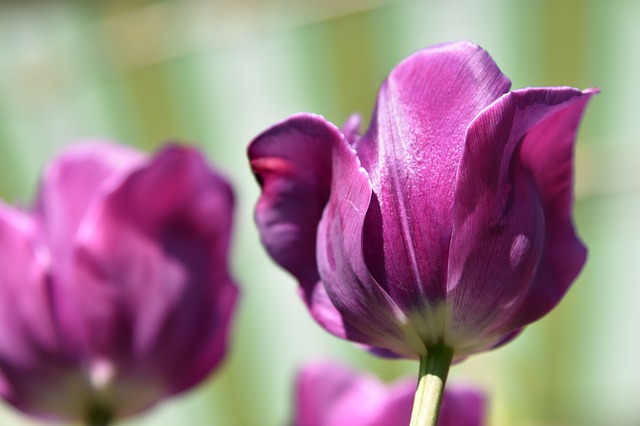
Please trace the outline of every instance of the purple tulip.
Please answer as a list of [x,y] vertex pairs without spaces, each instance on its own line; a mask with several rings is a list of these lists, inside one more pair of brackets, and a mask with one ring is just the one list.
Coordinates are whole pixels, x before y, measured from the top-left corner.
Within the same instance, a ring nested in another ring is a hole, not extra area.
[[298,279],[303,297],[313,317],[334,335],[373,347],[376,352],[409,357],[424,356],[432,345],[444,345],[455,349],[454,360],[489,349],[512,339],[525,326],[546,314],[559,302],[585,263],[586,249],[578,239],[572,223],[573,149],[578,126],[587,102],[596,90],[581,91],[570,87],[510,89],[510,83],[485,51],[467,41],[436,46],[418,52],[399,64],[382,85],[368,131],[359,137],[357,117],[349,120],[342,132],[321,116],[298,113],[264,132],[253,141],[248,150],[252,168],[263,190],[255,212],[261,238],[272,257]]
[[[382,383],[375,377],[356,373],[340,365],[328,362],[315,362],[302,369],[297,378],[295,418],[292,426],[407,426],[410,420],[414,393],[416,386],[416,380],[403,380],[389,386]],[[485,424],[485,399],[482,393],[469,387],[453,386],[445,390],[438,426],[480,426]]]
[[164,397],[187,390],[203,379],[221,362],[226,350],[228,330],[238,291],[227,269],[234,196],[228,183],[208,166],[196,149],[180,146],[169,146],[150,158],[120,146],[94,142],[73,147],[52,162],[44,174],[34,207],[25,211],[0,203],[0,395],[19,409],[44,418],[82,420],[95,424],[141,411]]

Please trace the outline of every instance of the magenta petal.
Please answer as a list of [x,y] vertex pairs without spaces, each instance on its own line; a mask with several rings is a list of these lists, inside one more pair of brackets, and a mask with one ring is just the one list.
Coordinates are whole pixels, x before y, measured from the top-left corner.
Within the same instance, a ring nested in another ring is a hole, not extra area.
[[[351,392],[357,377],[353,372],[339,365],[331,363],[320,362],[307,365],[297,376],[295,394],[296,400],[293,426],[328,426],[336,423],[336,410],[341,400]],[[359,416],[366,416],[364,400],[361,405],[352,407],[354,411],[350,416],[352,420]],[[358,407],[362,407],[362,413],[358,412]]]
[[457,386],[448,386],[445,390],[438,422],[438,426],[484,426],[486,416],[485,412],[486,402],[485,397],[482,393],[475,389],[459,385]]
[[586,249],[576,235],[572,220],[573,200],[573,150],[580,121],[589,100],[598,91],[590,89],[578,94],[575,89],[556,89],[546,94],[532,89],[515,92],[522,104],[538,102],[545,103],[559,102],[563,99],[566,106],[548,114],[534,126],[530,130],[523,141],[520,155],[523,166],[530,172],[540,195],[546,224],[544,249],[534,281],[524,299],[516,317],[512,321],[511,327],[517,328],[536,320],[550,311],[562,298],[582,268],[586,260]]
[[331,333],[341,338],[347,338],[343,316],[339,313],[327,294],[326,289],[322,283],[318,283],[314,288],[308,299],[304,294],[304,290],[300,289],[303,297],[307,302],[308,308],[313,318],[324,328]]
[[407,349],[407,333],[413,334],[409,328],[403,329],[402,325],[406,322],[404,316],[372,276],[365,262],[362,242],[365,217],[371,198],[371,192],[366,171],[360,167],[356,154],[345,142],[334,146],[332,170],[332,185],[329,200],[318,228],[317,258],[320,276],[330,298],[344,319],[347,337],[351,340],[408,354],[425,352],[422,342],[414,336],[409,345],[415,345],[411,350]]
[[[476,339],[500,339],[496,333],[510,333],[534,319],[522,311],[537,310],[539,316],[557,303],[584,262],[585,250],[576,237],[570,219],[572,173],[572,150],[578,122],[590,93],[568,88],[538,88],[511,92],[481,113],[469,127],[466,147],[460,166],[453,219],[454,227],[449,260],[449,284],[447,304],[451,313],[448,342],[454,346],[463,340],[470,344]],[[548,274],[549,262],[556,268],[553,275]],[[544,282],[535,278],[546,273]],[[558,245],[565,253],[557,252]]]
[[381,88],[370,128],[357,144],[358,155],[371,177],[371,184],[380,206],[380,223],[373,225],[381,230],[381,243],[371,240],[370,233],[365,234],[364,245],[379,251],[368,255],[367,263],[383,265],[383,270],[376,273],[376,280],[389,291],[392,298],[404,309],[421,309],[426,300],[434,302],[444,298],[454,190],[458,165],[464,146],[466,127],[478,113],[510,88],[510,82],[500,71],[489,55],[481,48],[468,42],[441,45],[420,51],[402,62],[395,68]]
[[[60,341],[52,297],[50,270],[51,261],[47,248],[42,245],[36,221],[28,215],[0,204],[0,257],[3,263],[0,273],[0,396],[24,411],[37,415],[61,418],[72,418],[74,414],[74,401],[65,401],[65,396],[76,390],[83,390],[82,380],[70,374],[72,359],[67,353],[64,341]],[[49,393],[41,391],[47,387],[57,388],[57,392]]]
[[409,423],[415,385],[415,381],[402,381],[389,390],[375,377],[357,373],[339,364],[330,362],[314,362],[302,369],[297,378],[295,417],[292,426],[339,426],[343,425],[360,426],[401,426]]
[[32,217],[0,203],[0,257],[4,264],[12,265],[12,268],[4,267],[0,269],[1,284],[0,289],[2,293],[0,315],[3,319],[0,329],[0,350],[3,354],[2,361],[10,359],[16,362],[34,362],[31,341],[42,347],[52,349],[56,348],[55,332],[51,310],[51,303],[48,299],[48,270],[50,263],[48,250],[40,244],[37,226]]
[[[154,271],[141,271],[149,274],[150,283],[135,282],[138,292],[153,291],[150,285],[158,285],[155,291],[177,292],[171,297],[158,295],[155,300],[147,294],[143,297],[133,295],[136,304],[130,308],[137,317],[133,339],[137,356],[148,357],[161,352],[155,372],[160,376],[165,375],[171,385],[170,392],[178,392],[201,380],[221,361],[226,345],[231,316],[237,295],[237,290],[228,271],[228,259],[233,217],[233,194],[227,182],[207,165],[200,153],[193,149],[179,146],[169,146],[154,157],[147,167],[131,175],[105,202],[105,212],[111,211],[115,226],[121,225],[124,234],[129,227],[133,237],[157,245],[169,265]],[[122,258],[108,256],[114,245],[106,245],[101,260],[126,261],[127,247],[121,243]],[[173,269],[173,263],[181,266],[174,269],[182,276],[173,283],[161,274],[165,267]],[[183,280],[186,287],[180,288]]]
[[361,117],[358,113],[354,113],[347,119],[341,128],[341,130],[349,144],[353,146],[356,146],[360,138]]
[[43,224],[43,230],[47,233],[49,242],[55,251],[63,249],[69,245],[86,211],[99,194],[108,188],[110,182],[115,185],[120,177],[143,161],[143,157],[137,152],[123,146],[101,142],[88,142],[70,147],[52,163],[47,168],[42,179],[35,208]]
[[[411,379],[403,379],[387,387],[384,400],[379,406],[375,420],[371,422],[369,426],[404,426],[410,424],[412,409],[416,386],[415,380]],[[444,401],[447,397],[447,390],[445,390]],[[439,421],[439,426],[443,426]]]
[[231,312],[235,302],[237,291],[227,271],[228,253],[232,217],[233,197],[228,184],[210,170],[196,150],[175,146],[162,151],[144,167],[128,176],[105,200],[102,207],[96,209],[81,231],[75,294],[76,300],[87,300],[80,315],[92,357],[115,360],[125,381],[140,376],[161,386],[168,386],[167,393],[178,392],[200,380],[218,364],[223,354]]
[[[296,383],[294,426],[407,426],[410,422],[416,383],[414,379],[402,380],[387,386],[373,376],[356,372],[336,363],[323,361],[308,364],[299,372]],[[464,386],[455,385],[445,388],[438,426],[484,426],[486,398],[480,391]]]

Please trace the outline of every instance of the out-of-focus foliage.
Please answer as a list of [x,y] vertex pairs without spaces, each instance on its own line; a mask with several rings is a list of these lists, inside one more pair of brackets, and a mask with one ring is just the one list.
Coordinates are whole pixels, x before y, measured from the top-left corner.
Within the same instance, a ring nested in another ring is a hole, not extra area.
[[[239,193],[233,268],[244,291],[229,357],[220,371],[198,389],[122,424],[129,425],[281,425],[289,421],[294,372],[304,360],[323,356],[344,359],[389,380],[418,371],[414,362],[377,359],[325,333],[311,320],[295,292],[295,281],[271,262],[260,245],[251,214],[259,192],[246,162],[245,151],[249,140],[272,123],[300,110],[321,113],[334,122],[342,122],[353,110],[369,116],[380,83],[397,62],[416,50],[438,42],[469,39],[485,47],[517,87],[541,85],[601,86],[602,92],[589,107],[578,143],[576,225],[591,253],[581,277],[557,309],[505,348],[470,359],[452,369],[451,379],[474,382],[490,392],[490,425],[599,425],[634,426],[640,423],[640,407],[636,402],[640,386],[640,342],[634,330],[640,322],[640,279],[635,267],[640,259],[640,138],[637,128],[640,58],[636,53],[640,37],[640,3],[628,0],[544,0],[536,1],[484,0],[347,1],[219,0],[15,1],[0,2],[0,196],[17,204],[30,199],[42,165],[64,145],[99,136],[149,150],[169,139],[187,140],[200,146],[234,183]],[[37,424],[4,405],[0,408],[0,425]]]

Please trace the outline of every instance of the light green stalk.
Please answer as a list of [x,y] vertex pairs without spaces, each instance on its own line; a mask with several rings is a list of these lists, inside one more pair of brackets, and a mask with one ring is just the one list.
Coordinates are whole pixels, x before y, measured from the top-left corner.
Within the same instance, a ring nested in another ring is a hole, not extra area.
[[419,377],[418,385],[415,396],[411,419],[410,426],[436,426],[448,374],[453,357],[453,349],[444,345],[434,345],[429,348],[427,355],[420,358]]

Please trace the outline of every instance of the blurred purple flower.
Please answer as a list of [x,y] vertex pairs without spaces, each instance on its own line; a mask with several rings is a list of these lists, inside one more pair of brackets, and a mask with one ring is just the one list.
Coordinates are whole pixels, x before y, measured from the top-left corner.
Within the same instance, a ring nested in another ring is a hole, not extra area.
[[382,85],[368,131],[359,137],[357,116],[349,119],[342,132],[319,115],[297,114],[265,131],[251,143],[248,153],[254,173],[263,189],[255,213],[262,240],[272,257],[298,279],[303,297],[313,317],[334,335],[373,347],[376,352],[409,357],[424,356],[431,345],[442,344],[455,348],[455,360],[496,346],[513,338],[526,325],[545,315],[559,302],[585,263],[586,250],[576,236],[572,222],[573,150],[577,129],[585,106],[596,90],[581,91],[570,87],[532,88],[510,91],[510,82],[483,49],[466,41],[435,46],[416,53],[399,64]]
[[[375,377],[354,372],[343,366],[329,362],[315,362],[302,369],[297,378],[294,426],[407,426],[410,421],[413,401],[416,384],[416,380],[402,380],[390,386],[383,384]],[[481,426],[485,424],[485,399],[482,393],[472,388],[459,386],[451,386],[445,389],[438,426]]]
[[227,268],[234,195],[228,183],[207,165],[196,149],[170,145],[149,159],[125,147],[98,142],[73,147],[52,162],[44,174],[34,208],[24,212],[0,202],[0,395],[20,410],[46,418],[76,420],[94,416],[119,417],[140,411],[167,396],[183,391],[198,383],[220,363],[226,351],[227,335],[238,292]]

